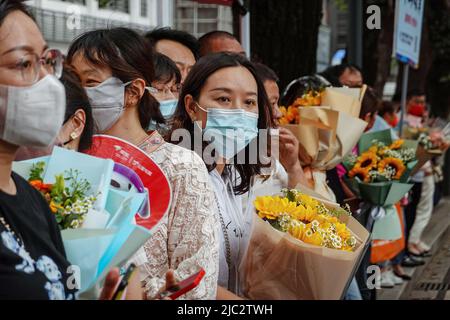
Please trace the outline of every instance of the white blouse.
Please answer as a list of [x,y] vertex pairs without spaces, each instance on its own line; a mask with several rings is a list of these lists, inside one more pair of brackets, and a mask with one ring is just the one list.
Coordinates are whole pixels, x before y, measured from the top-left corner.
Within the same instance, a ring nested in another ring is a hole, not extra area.
[[232,185],[232,177],[223,178],[215,169],[209,174],[214,188],[217,208],[218,218],[221,231],[220,233],[219,276],[219,286],[223,287],[238,295],[241,293],[239,284],[240,282],[238,270],[247,248],[252,226],[252,216],[251,212],[243,212],[242,203],[242,196],[233,194]]

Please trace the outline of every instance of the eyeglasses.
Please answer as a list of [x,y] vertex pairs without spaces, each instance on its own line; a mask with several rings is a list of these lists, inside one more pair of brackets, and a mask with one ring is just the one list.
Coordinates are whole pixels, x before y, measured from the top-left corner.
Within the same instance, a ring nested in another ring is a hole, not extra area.
[[172,86],[164,85],[166,86],[160,86],[158,85],[149,87],[149,90],[152,94],[157,95],[162,98],[170,97],[177,98],[181,90],[181,86],[180,84],[176,84]]
[[48,73],[60,78],[63,70],[63,54],[57,49],[47,49],[41,57],[34,53],[28,53],[21,57],[17,62],[10,66],[10,68],[12,71],[20,73],[21,78],[26,84],[31,85],[37,82],[39,78],[39,74],[42,66]]

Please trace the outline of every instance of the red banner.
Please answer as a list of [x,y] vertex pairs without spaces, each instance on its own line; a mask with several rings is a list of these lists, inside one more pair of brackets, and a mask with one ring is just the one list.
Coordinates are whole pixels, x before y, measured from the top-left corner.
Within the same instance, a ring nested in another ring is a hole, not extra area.
[[144,152],[140,149],[124,140],[115,137],[103,135],[95,135],[93,138],[93,144],[90,150],[85,153],[104,159],[112,159],[114,162],[119,163],[133,170],[140,178],[144,186],[148,189],[150,206],[150,217],[145,219],[136,214],[135,219],[137,224],[150,230],[157,225],[168,210],[171,202],[171,190],[169,182],[165,175],[156,163]]

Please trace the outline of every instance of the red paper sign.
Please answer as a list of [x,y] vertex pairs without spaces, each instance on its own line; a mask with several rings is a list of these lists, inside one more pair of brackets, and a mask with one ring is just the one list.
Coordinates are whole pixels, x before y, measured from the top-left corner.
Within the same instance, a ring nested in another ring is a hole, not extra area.
[[103,135],[94,135],[91,149],[85,153],[90,155],[105,159],[112,159],[114,162],[119,163],[135,171],[142,181],[143,185],[148,189],[150,201],[150,217],[145,219],[136,214],[135,219],[137,224],[151,230],[161,219],[169,209],[171,201],[171,188],[168,180],[160,168],[145,152],[133,145],[121,139],[115,137]]

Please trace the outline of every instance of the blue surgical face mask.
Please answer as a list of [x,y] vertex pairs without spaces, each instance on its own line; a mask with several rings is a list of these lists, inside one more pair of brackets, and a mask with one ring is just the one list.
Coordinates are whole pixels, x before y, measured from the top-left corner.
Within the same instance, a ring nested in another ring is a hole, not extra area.
[[178,100],[176,99],[172,99],[170,100],[160,101],[160,110],[165,120],[166,119],[167,120],[172,118],[175,112],[178,102]]
[[242,109],[226,109],[210,108],[206,110],[198,106],[207,113],[207,120],[205,128],[203,130],[205,140],[215,140],[212,142],[216,151],[222,157],[228,161],[245,148],[253,140],[258,136],[258,114],[248,112]]

